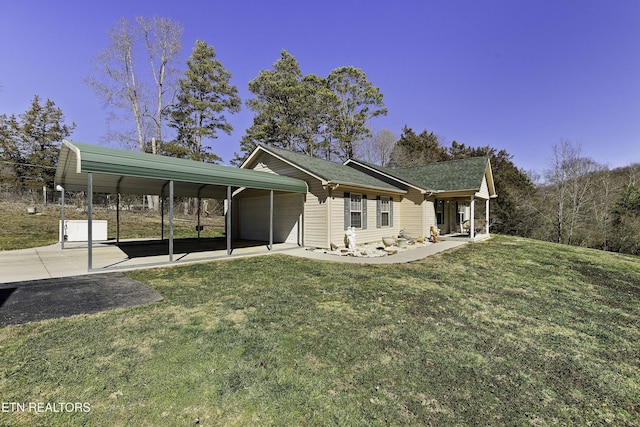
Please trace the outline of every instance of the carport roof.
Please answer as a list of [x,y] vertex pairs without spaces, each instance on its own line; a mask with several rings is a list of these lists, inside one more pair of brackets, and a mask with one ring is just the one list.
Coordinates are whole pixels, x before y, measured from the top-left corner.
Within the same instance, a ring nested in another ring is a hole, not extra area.
[[175,196],[215,198],[225,198],[226,187],[271,190],[284,192],[307,193],[307,185],[304,181],[274,174],[164,156],[118,149],[64,140],[61,149],[55,179],[55,183],[70,191],[85,191],[87,187],[87,173],[93,173],[92,183],[94,192],[102,193],[149,194],[167,195],[168,181],[174,181]]

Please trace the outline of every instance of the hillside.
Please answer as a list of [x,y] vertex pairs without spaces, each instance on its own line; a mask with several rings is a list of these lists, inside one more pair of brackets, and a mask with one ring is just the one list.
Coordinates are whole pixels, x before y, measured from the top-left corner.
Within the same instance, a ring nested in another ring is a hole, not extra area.
[[132,272],[130,276],[151,286],[165,297],[162,302],[142,307],[25,325],[0,328],[0,388],[6,401],[78,401],[91,403],[90,413],[0,414],[0,425],[134,425],[312,425],[639,425],[640,413],[640,258],[519,238],[498,236],[487,242],[468,245],[411,264],[382,266],[348,265],[276,255]]

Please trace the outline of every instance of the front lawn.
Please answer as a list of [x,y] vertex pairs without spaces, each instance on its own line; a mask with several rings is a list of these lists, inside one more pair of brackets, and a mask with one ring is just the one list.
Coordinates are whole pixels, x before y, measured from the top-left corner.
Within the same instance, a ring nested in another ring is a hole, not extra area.
[[509,237],[496,237],[488,242],[467,245],[412,264],[371,266],[321,262],[276,255],[132,272],[130,276],[147,284],[165,296],[161,303],[104,313],[0,328],[0,401],[5,402],[87,402],[90,412],[54,413],[0,412],[0,425],[95,425],[100,426],[227,425],[638,425],[640,418],[640,258]]

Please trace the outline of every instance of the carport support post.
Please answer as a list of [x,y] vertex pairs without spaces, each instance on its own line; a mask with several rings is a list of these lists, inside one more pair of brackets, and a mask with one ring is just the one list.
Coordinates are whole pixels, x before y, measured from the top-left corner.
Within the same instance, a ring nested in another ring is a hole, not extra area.
[[200,239],[201,229],[201,199],[199,194],[198,196],[197,215],[197,238]]
[[173,209],[174,201],[173,203],[174,195],[174,183],[172,179],[169,183],[169,261],[173,263],[173,239],[174,235],[173,216]]
[[116,244],[119,244],[120,236],[120,207],[121,195],[118,191],[116,201]]
[[232,223],[231,217],[232,211],[232,191],[231,186],[227,186],[227,199],[226,222],[226,229],[227,251],[227,255],[231,255],[232,249],[231,244],[232,246],[232,235],[231,237]]
[[88,229],[87,233],[88,237],[88,271],[92,271],[92,215],[93,193],[93,185],[92,172],[88,172],[87,181],[87,199]]
[[60,186],[61,196],[61,237],[60,235],[61,243],[61,249],[64,249],[65,233],[65,193],[64,188]]
[[273,244],[273,229],[274,197],[274,191],[270,189],[270,208],[269,239],[269,250],[272,250]]

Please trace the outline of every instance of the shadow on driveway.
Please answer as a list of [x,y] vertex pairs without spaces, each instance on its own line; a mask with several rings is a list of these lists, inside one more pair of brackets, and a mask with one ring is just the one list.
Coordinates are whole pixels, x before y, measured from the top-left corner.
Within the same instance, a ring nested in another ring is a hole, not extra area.
[[123,272],[97,274],[0,284],[0,326],[64,317],[80,314],[87,314],[120,308],[147,304],[162,300],[161,295],[140,282],[128,278]]
[[[116,246],[127,255],[129,259],[133,258],[169,255],[168,240],[155,240],[136,240],[117,243],[114,241],[110,241],[105,244]],[[174,239],[174,254],[189,253],[195,253],[213,251],[222,251],[226,250],[226,238],[221,237],[215,238],[188,238]],[[232,241],[232,249],[251,247],[267,246],[268,242],[248,240]]]

